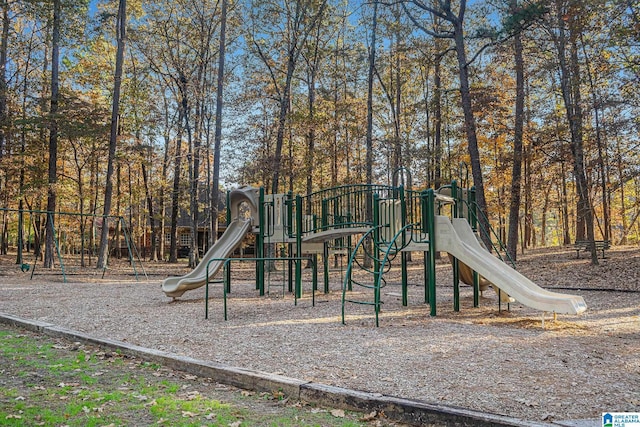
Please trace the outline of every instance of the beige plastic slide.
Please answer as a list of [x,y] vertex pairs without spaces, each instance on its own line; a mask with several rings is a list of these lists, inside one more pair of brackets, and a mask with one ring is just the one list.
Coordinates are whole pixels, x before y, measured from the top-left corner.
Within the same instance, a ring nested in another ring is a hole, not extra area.
[[492,255],[480,246],[468,222],[462,218],[454,219],[453,225],[449,218],[444,216],[436,216],[436,247],[438,251],[446,251],[463,262],[523,305],[545,312],[550,312],[562,314],[579,314],[585,311],[587,307],[583,297],[551,292],[540,287],[518,272]]
[[247,232],[251,229],[251,221],[247,220],[236,220],[230,223],[225,233],[220,238],[206,253],[197,267],[185,276],[174,277],[170,277],[164,280],[162,284],[162,289],[167,296],[176,298],[181,296],[187,291],[203,286],[206,282],[207,265],[209,265],[209,277],[212,278],[219,270],[223,265],[225,261],[213,261],[209,264],[209,260],[228,257],[239,246]]
[[[252,220],[257,217],[257,198],[256,189],[245,186],[232,191],[230,195],[230,204],[232,220],[224,233],[206,253],[196,268],[184,276],[166,278],[162,284],[162,289],[167,296],[175,298],[182,296],[185,292],[202,286],[206,283],[208,266],[209,279],[213,278],[223,265],[225,261],[211,261],[215,259],[225,258],[231,255],[236,248],[240,246],[245,235],[252,230]],[[247,204],[252,218],[245,219],[240,218],[240,206],[243,202]]]
[[[453,220],[453,226],[457,233],[459,238],[477,250],[486,252],[487,251],[469,225],[468,220],[461,218],[457,218]],[[485,290],[489,285],[496,292],[502,303],[510,303],[515,302],[515,299],[511,298],[508,293],[501,289],[495,284],[491,282],[482,276],[480,276],[480,289]],[[467,284],[473,286],[473,271],[475,271],[463,262],[459,260],[459,265],[460,279]],[[449,258],[453,258],[453,254],[449,254]]]

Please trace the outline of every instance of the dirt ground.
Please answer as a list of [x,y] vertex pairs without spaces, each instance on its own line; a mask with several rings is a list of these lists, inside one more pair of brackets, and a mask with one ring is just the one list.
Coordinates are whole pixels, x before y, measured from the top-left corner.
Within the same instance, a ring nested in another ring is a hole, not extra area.
[[[66,283],[60,269],[22,272],[11,256],[0,257],[0,312],[48,322],[98,336],[198,358],[343,387],[541,421],[596,418],[604,411],[640,411],[640,247],[613,247],[598,266],[590,266],[588,259],[577,259],[573,247],[536,249],[519,256],[518,270],[539,285],[555,292],[581,295],[589,306],[581,316],[558,315],[556,320],[547,312],[543,329],[541,313],[516,303],[498,308],[497,297],[491,290],[484,291],[478,308],[474,308],[471,288],[461,287],[461,311],[453,311],[451,269],[445,257],[437,262],[437,317],[431,317],[424,301],[422,258],[416,253],[409,267],[409,305],[401,306],[399,268],[387,273],[387,286],[381,291],[384,304],[377,329],[371,305],[346,303],[344,307],[346,324],[342,325],[342,266],[331,266],[330,294],[323,294],[322,272],[319,276],[319,293],[311,293],[311,269],[304,269],[304,297],[295,300],[280,272],[267,276],[268,295],[260,297],[255,288],[253,265],[233,265],[232,292],[227,300],[228,320],[224,322],[221,284],[210,286],[209,319],[205,319],[205,288],[194,289],[175,301],[161,293],[160,283],[168,275],[182,275],[189,271],[184,263],[178,265],[145,263],[136,265],[137,276],[127,264],[114,259],[108,271],[75,267],[71,258],[64,258]],[[371,301],[370,291],[356,291],[348,298]]]

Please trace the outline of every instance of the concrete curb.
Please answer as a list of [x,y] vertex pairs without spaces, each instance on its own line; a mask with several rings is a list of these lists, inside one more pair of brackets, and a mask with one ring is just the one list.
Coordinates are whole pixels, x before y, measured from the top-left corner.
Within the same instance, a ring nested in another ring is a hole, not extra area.
[[218,364],[134,345],[119,341],[96,338],[81,332],[57,326],[50,323],[25,319],[0,312],[0,323],[6,324],[55,337],[92,344],[120,351],[124,354],[135,357],[188,373],[212,379],[217,382],[248,390],[262,392],[280,391],[291,398],[328,407],[359,411],[367,413],[375,411],[382,413],[390,420],[415,425],[433,425],[485,427],[496,426],[549,427],[555,424],[532,422],[510,417],[480,412],[457,407],[440,405],[379,394],[359,391],[326,385],[258,371]]

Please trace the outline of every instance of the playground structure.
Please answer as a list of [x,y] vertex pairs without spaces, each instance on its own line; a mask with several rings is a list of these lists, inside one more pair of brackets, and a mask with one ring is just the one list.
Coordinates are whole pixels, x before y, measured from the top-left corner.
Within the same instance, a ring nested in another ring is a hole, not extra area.
[[[349,303],[374,306],[377,326],[382,301],[381,291],[386,285],[385,273],[399,260],[401,270],[402,304],[407,306],[407,261],[409,252],[424,252],[424,302],[430,305],[430,315],[436,316],[436,281],[435,274],[436,252],[447,252],[452,260],[454,275],[454,312],[459,310],[459,283],[461,279],[474,288],[474,307],[479,305],[480,288],[493,287],[499,295],[499,304],[517,301],[536,310],[558,314],[580,314],[587,309],[582,297],[551,292],[541,288],[485,249],[478,239],[478,218],[473,189],[459,189],[454,180],[450,185],[434,190],[413,191],[398,187],[379,185],[349,185],[326,189],[304,196],[289,194],[266,195],[263,188],[241,187],[228,193],[227,216],[229,226],[223,235],[207,252],[198,266],[186,276],[165,278],[161,288],[167,296],[177,298],[189,290],[206,285],[208,302],[208,285],[222,268],[225,272],[225,319],[226,315],[226,293],[229,288],[231,256],[247,233],[256,233],[256,257],[241,260],[256,263],[256,289],[264,296],[265,270],[268,263],[278,259],[289,264],[289,289],[298,299],[302,294],[301,272],[303,261],[310,260],[313,271],[313,291],[317,286],[318,255],[323,254],[324,291],[329,293],[329,251],[347,248],[349,256],[342,287],[342,318],[344,323],[346,307]],[[357,300],[350,296],[354,286],[370,290],[371,299]],[[265,247],[272,252],[265,254]],[[292,283],[295,277],[295,290]]]

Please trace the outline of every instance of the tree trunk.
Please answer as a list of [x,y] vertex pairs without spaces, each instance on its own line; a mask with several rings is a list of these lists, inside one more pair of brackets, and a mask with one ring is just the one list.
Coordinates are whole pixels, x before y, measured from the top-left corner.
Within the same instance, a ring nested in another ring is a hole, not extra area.
[[[306,193],[310,195],[313,191],[313,185],[315,143],[316,138],[315,129],[315,102],[316,92],[315,90],[319,53],[320,26],[317,26],[316,36],[313,42],[311,58],[307,58],[307,72],[308,104],[308,121],[306,167]],[[337,162],[338,154],[338,149],[337,144],[334,144],[334,162]],[[306,214],[310,214],[311,207],[308,203]],[[334,94],[334,106],[336,101],[337,91]]]
[[[163,137],[164,141],[164,151],[161,174],[161,184],[159,193],[160,205],[160,210],[159,214],[160,222],[159,226],[160,234],[158,249],[158,258],[165,261],[166,243],[166,234],[165,230],[166,226],[166,211],[167,203],[165,189],[168,182],[168,173],[170,161],[170,155],[169,151],[170,143],[170,134],[169,111],[168,101],[166,96],[163,97],[164,115],[164,133]],[[172,237],[173,233],[170,234]]]
[[[373,86],[376,58],[377,15],[378,13],[378,0],[373,0],[373,10],[371,36],[371,42],[369,56],[368,83],[367,100],[367,114],[366,137],[366,152],[365,156],[366,170],[366,184],[373,184]],[[371,199],[367,199],[366,208],[366,216],[368,221],[373,221],[373,207]],[[364,266],[368,268],[372,267],[372,261],[370,257],[365,257],[364,262]],[[373,252],[371,239],[367,239],[366,245],[368,254]]]
[[157,226],[154,211],[153,196],[149,184],[148,172],[146,166],[146,161],[143,156],[141,163],[141,169],[143,180],[145,195],[149,218],[149,226],[151,230],[150,255],[150,259],[153,261],[158,261],[157,251],[156,249],[158,234]]
[[179,87],[180,87],[184,123],[187,132],[188,154],[188,163],[190,182],[190,189],[189,193],[191,220],[191,243],[189,253],[189,268],[195,268],[198,263],[199,256],[198,245],[198,231],[199,213],[198,194],[199,190],[200,144],[199,138],[193,138],[191,125],[190,114],[191,107],[188,102],[188,91],[186,78],[181,76]]
[[[219,52],[217,76],[216,106],[215,119],[214,144],[214,156],[211,205],[211,216],[212,244],[217,240],[218,226],[218,208],[220,204],[220,160],[221,142],[222,122],[224,79],[225,74],[224,70],[225,64],[226,40],[227,6],[228,0],[222,0],[221,8],[220,25]],[[228,205],[226,209],[231,209]]]
[[586,68],[592,99],[592,105],[594,112],[595,132],[598,155],[599,176],[602,195],[603,229],[603,240],[611,240],[610,208],[609,204],[607,186],[609,172],[605,159],[606,147],[606,143],[603,139],[603,133],[601,128],[600,111],[597,92],[597,88],[594,82],[583,38],[581,33],[580,37],[586,64]]
[[182,107],[179,107],[179,117],[178,122],[180,125],[178,133],[176,137],[176,145],[174,173],[172,193],[170,227],[170,238],[169,261],[171,263],[176,263],[178,259],[177,256],[177,238],[178,240],[177,228],[179,209],[180,183],[182,151],[182,132],[181,127],[183,111],[182,112]]
[[6,70],[8,54],[8,45],[10,21],[9,16],[9,0],[2,1],[2,32],[0,42],[0,161],[4,155],[6,139],[5,130],[7,126],[8,115],[7,110],[7,102],[8,92]]
[[[366,153],[365,157],[366,167],[366,184],[373,184],[373,88],[374,74],[376,63],[376,46],[377,26],[378,0],[373,0],[373,11],[371,35],[371,42],[369,56],[368,83],[367,100],[367,113],[366,136]],[[367,207],[367,217],[370,218],[372,210],[369,203]]]
[[61,14],[61,0],[54,0],[52,38],[51,101],[49,114],[50,118],[49,127],[50,132],[49,139],[48,187],[47,208],[48,213],[46,230],[45,249],[44,268],[52,268],[55,248],[54,232],[55,234],[54,214],[56,209],[57,185],[57,160],[58,138],[58,125],[57,118],[59,99],[59,53]]
[[462,23],[462,19],[458,19],[454,21],[454,36],[459,72],[461,101],[464,115],[464,126],[467,138],[469,155],[471,161],[473,181],[476,191],[476,197],[477,207],[480,212],[478,216],[479,225],[482,230],[481,237],[486,247],[491,248],[492,246],[490,236],[486,202],[484,189],[484,185],[476,129],[476,122],[473,114],[472,103],[468,73],[468,64],[466,55]]
[[109,150],[104,199],[103,221],[98,255],[97,268],[106,268],[108,253],[108,234],[109,232],[108,219],[111,209],[113,189],[112,177],[114,172],[114,165],[117,143],[119,111],[120,91],[124,58],[124,52],[126,37],[126,0],[119,0],[119,5],[116,28],[117,34],[117,42],[116,61],[110,130]]
[[[523,138],[524,110],[524,70],[523,49],[521,35],[519,32],[514,35],[514,56],[516,79],[516,91],[513,156],[512,175],[510,195],[509,221],[508,228],[507,250],[511,258],[515,261],[517,256],[518,232],[519,217],[521,190],[522,166]],[[510,7],[512,14],[517,7],[517,0],[510,0]]]
[[627,244],[627,236],[633,224],[634,223],[629,224],[627,221],[627,215],[626,198],[624,180],[624,165],[622,159],[623,157],[619,136],[616,140],[616,157],[618,181],[621,183],[620,188],[620,207],[619,214],[621,218],[623,232],[618,244],[623,245]]
[[285,83],[283,89],[280,101],[280,108],[278,118],[278,122],[275,153],[273,161],[273,177],[271,193],[274,194],[278,194],[279,190],[279,184],[282,165],[282,151],[286,127],[287,117],[289,111],[291,86],[296,64],[295,58],[293,52],[289,52],[287,63]]
[[[434,185],[435,189],[441,188],[442,184],[441,170],[442,160],[442,89],[441,74],[442,54],[437,53],[435,58],[434,67],[434,97],[433,101],[434,127],[434,136],[433,165],[434,169],[433,173]],[[438,46],[438,40],[436,40],[436,46]]]
[[[577,208],[577,219],[576,240],[585,240],[584,232],[586,231],[586,240],[594,241],[594,226],[592,206],[589,199],[587,179],[585,169],[583,139],[583,116],[581,104],[580,85],[580,71],[578,57],[577,39],[579,35],[579,16],[576,10],[577,6],[571,2],[566,15],[557,1],[558,15],[559,39],[557,43],[561,80],[561,86],[571,137],[571,142],[570,146],[574,164],[573,168],[578,199]],[[595,245],[591,249],[591,265],[598,265],[598,260]],[[565,37],[564,19],[569,20],[569,38]],[[569,53],[568,62],[565,47],[569,45]],[[580,224],[584,224],[584,229]]]

